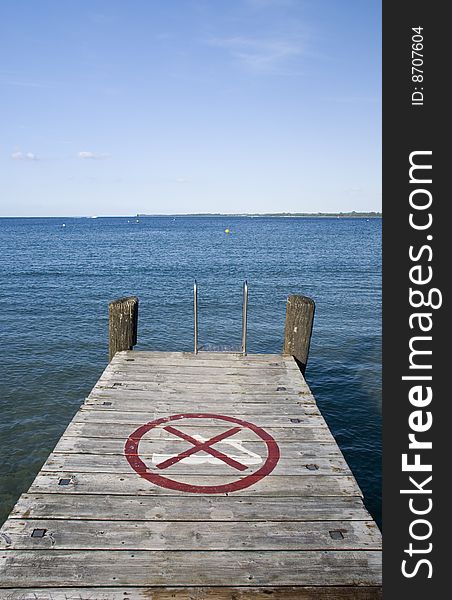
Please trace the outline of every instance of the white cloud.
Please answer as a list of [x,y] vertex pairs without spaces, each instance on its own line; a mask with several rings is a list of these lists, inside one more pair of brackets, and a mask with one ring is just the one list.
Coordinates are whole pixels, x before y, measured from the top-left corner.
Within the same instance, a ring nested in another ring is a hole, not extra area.
[[30,152],[24,153],[20,151],[15,151],[10,155],[11,159],[16,160],[29,160],[33,161],[38,160],[37,156],[33,153]]
[[92,151],[81,151],[79,152],[78,153],[78,158],[83,159],[101,159],[108,158],[109,154],[90,152]]
[[295,39],[291,40],[274,38],[270,39],[263,39],[238,36],[227,38],[212,38],[208,43],[213,46],[224,48],[236,60],[253,70],[260,71],[269,71],[277,69],[286,61],[303,53],[303,45],[300,39]]

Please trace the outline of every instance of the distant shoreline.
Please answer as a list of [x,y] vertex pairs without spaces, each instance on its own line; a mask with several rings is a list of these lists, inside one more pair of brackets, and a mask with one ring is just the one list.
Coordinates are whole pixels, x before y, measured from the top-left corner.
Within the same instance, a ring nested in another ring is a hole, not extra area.
[[211,217],[251,217],[255,218],[259,217],[270,218],[285,218],[289,217],[302,218],[382,218],[382,212],[354,212],[324,213],[241,213],[202,213],[180,214],[147,214],[137,213],[136,218],[155,217]]
[[0,219],[84,219],[111,218],[154,218],[195,217],[199,218],[203,217],[240,218],[244,217],[251,218],[369,218],[382,218],[382,212],[353,212],[325,213],[320,212],[318,213],[187,213],[151,214],[139,213],[135,215],[101,215],[97,216],[83,215],[41,216],[32,215],[26,216],[0,216]]

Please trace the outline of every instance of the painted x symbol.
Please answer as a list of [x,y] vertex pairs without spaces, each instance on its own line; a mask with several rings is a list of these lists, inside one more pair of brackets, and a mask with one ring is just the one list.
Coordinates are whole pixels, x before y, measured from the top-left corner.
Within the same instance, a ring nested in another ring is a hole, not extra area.
[[163,429],[193,444],[193,447],[186,450],[175,456],[156,465],[157,468],[164,469],[182,460],[187,457],[202,451],[206,452],[221,460],[230,466],[240,471],[245,471],[248,467],[212,447],[212,445],[222,440],[235,434],[241,430],[241,427],[235,427],[212,438],[206,441],[201,442],[171,426],[168,426]]

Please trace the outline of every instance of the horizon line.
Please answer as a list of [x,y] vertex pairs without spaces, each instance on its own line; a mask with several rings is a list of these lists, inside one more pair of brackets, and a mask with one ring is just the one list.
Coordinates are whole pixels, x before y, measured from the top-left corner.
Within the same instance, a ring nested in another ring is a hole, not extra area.
[[343,211],[339,212],[274,212],[258,213],[254,212],[246,213],[219,213],[221,212],[209,213],[204,212],[196,213],[140,213],[125,215],[28,215],[0,215],[1,219],[14,218],[71,218],[86,219],[109,218],[135,218],[162,217],[257,217],[304,217],[335,216],[354,217],[365,216],[382,217],[382,211]]

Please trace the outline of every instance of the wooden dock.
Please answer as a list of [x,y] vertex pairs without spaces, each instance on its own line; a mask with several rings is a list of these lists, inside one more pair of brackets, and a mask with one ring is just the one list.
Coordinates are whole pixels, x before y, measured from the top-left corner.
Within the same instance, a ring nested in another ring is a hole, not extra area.
[[118,351],[65,432],[28,491],[21,496],[0,532],[0,598],[11,600],[120,600],[135,598],[158,600],[207,600],[283,598],[287,600],[356,598],[363,600],[381,597],[381,534],[363,504],[361,491],[329,430],[296,363],[292,356],[221,353],[175,353]]

